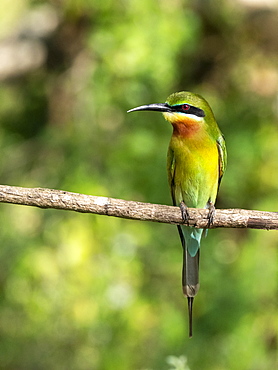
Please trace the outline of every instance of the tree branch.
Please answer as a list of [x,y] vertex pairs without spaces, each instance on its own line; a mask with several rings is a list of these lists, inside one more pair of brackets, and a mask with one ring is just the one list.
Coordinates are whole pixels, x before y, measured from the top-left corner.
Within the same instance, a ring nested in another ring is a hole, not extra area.
[[[175,224],[183,224],[180,209],[177,207],[139,202],[103,197],[87,195],[57,190],[41,188],[26,188],[11,186],[0,185],[0,202],[44,208],[50,208],[111,216],[129,219]],[[222,227],[229,228],[246,228],[276,230],[278,229],[278,213],[274,212],[255,211],[239,209],[216,209],[213,224],[209,228],[218,228]],[[188,209],[190,217],[188,225],[202,228],[208,227],[208,210],[192,208]]]

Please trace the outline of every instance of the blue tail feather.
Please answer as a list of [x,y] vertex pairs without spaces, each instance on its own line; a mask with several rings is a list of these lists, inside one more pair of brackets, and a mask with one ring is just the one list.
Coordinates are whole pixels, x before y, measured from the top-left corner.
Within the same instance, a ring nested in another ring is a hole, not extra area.
[[189,253],[191,257],[194,257],[197,253],[200,247],[201,238],[203,233],[204,229],[200,229],[196,228],[182,226],[182,231],[186,242],[186,246]]

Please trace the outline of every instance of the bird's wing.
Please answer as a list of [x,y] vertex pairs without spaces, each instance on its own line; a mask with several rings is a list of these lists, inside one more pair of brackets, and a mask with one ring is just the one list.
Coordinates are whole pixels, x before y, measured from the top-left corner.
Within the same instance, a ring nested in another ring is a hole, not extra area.
[[217,147],[219,155],[219,175],[218,186],[219,186],[223,175],[226,169],[227,163],[227,154],[224,136],[222,135],[221,134],[217,140]]
[[175,159],[173,150],[170,147],[168,150],[167,158],[167,162],[168,180],[171,191],[171,194],[174,207],[175,206],[176,206],[175,187],[174,179],[175,167]]

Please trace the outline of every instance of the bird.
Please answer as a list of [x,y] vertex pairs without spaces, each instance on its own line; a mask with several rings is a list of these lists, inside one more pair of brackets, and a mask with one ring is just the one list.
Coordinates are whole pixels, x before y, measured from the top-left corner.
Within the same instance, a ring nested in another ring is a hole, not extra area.
[[143,111],[157,111],[162,113],[165,119],[171,123],[173,131],[168,150],[167,159],[167,165],[168,179],[173,205],[180,207],[183,221],[183,225],[178,225],[178,231],[182,246],[183,254],[182,281],[183,294],[188,301],[189,338],[193,333],[193,320],[192,316],[194,298],[198,292],[200,286],[199,279],[199,269],[200,247],[202,236],[206,236],[208,230],[188,226],[189,215],[188,208],[201,208],[208,209],[208,227],[212,224],[215,210],[215,203],[221,180],[227,166],[227,154],[224,136],[218,126],[210,105],[201,95],[185,91],[170,94],[165,103],[159,103],[144,105],[128,110],[128,112]]

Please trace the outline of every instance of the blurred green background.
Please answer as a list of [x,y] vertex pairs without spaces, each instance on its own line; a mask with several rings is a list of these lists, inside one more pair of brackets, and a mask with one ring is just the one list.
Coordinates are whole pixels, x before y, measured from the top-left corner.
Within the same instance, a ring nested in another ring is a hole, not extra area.
[[[164,101],[171,92],[186,90],[200,93],[210,102],[227,143],[228,169],[223,179],[217,206],[221,208],[243,208],[274,211],[278,210],[278,12],[277,1],[233,0],[184,1],[180,0],[54,0],[50,1],[0,0],[0,175],[2,184],[32,187],[46,187],[89,194],[171,205],[166,173],[166,155],[171,128],[161,115],[154,113],[126,114],[126,110],[139,105]],[[132,221],[99,216],[0,204],[0,253],[0,369],[150,370],[187,369],[247,369],[258,370],[278,368],[278,305],[277,231],[222,229],[212,230],[203,242],[201,265],[201,288],[194,305],[194,336],[188,340],[186,301],[181,292],[181,250],[176,226]]]

